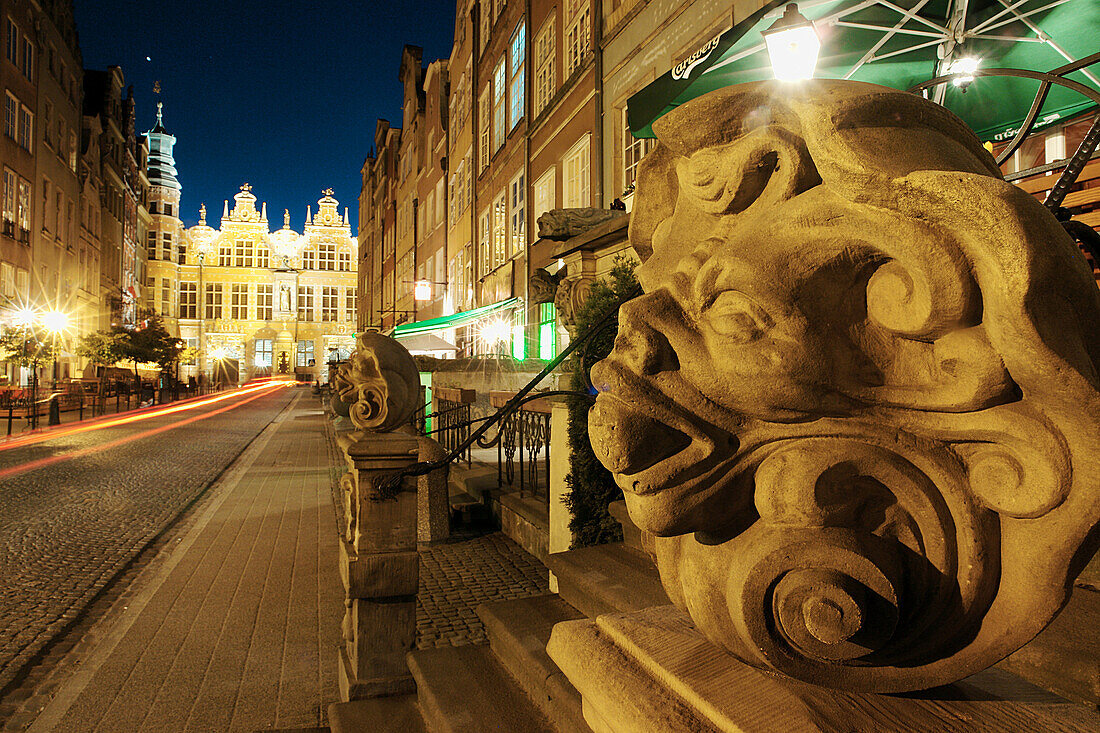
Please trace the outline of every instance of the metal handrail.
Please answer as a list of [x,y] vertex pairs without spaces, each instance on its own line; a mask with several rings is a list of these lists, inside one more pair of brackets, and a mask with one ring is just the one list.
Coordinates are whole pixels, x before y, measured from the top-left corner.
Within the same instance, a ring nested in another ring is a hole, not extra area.
[[[400,490],[402,481],[408,477],[421,476],[448,465],[458,458],[476,442],[480,447],[490,447],[500,440],[504,420],[511,416],[525,402],[559,394],[567,394],[592,398],[592,394],[566,390],[530,394],[535,387],[581,346],[590,343],[593,338],[617,320],[618,307],[623,304],[621,300],[615,307],[610,309],[596,324],[583,335],[573,340],[567,347],[500,408],[490,416],[470,420],[471,425],[477,422],[483,423],[446,456],[436,461],[415,463],[378,482],[378,496],[384,499],[395,497]],[[484,444],[482,438],[494,424],[498,425],[497,435],[490,441]],[[591,389],[591,382],[585,369],[585,377]]]

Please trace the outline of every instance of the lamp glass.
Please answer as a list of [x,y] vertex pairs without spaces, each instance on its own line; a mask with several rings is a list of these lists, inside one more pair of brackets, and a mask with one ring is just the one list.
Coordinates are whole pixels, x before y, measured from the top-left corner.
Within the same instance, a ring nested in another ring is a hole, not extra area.
[[60,332],[66,329],[68,325],[68,315],[60,311],[50,311],[42,315],[42,323],[50,332]]
[[951,63],[948,70],[949,73],[959,75],[951,82],[957,87],[964,87],[974,81],[973,73],[977,71],[980,64],[980,60],[972,57],[964,57],[956,60]]
[[432,300],[432,283],[426,280],[416,281],[414,288],[414,300],[422,302]]
[[812,79],[817,62],[821,43],[811,23],[789,27],[764,34],[775,78],[784,81],[796,81]]

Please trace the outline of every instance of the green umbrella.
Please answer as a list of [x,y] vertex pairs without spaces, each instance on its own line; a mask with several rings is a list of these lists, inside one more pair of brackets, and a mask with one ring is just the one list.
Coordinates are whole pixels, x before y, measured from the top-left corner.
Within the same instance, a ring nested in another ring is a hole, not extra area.
[[[980,58],[981,69],[1010,68],[1046,72],[1100,51],[1100,0],[835,0],[812,0],[798,4],[803,15],[813,21],[822,43],[815,77],[864,81],[904,90],[947,73],[952,62],[963,57]],[[772,69],[761,33],[774,23],[790,0],[773,0],[630,98],[627,118],[635,137],[653,137],[652,122],[684,102],[721,87],[772,78]],[[1040,84],[1034,79],[982,76],[960,89],[948,83],[935,89],[933,96],[963,119],[983,141],[1009,139],[1025,116]],[[1064,119],[1095,104],[1072,89],[1052,87],[1037,118],[1037,127]],[[1100,78],[1084,68],[1065,77],[1100,91]]]

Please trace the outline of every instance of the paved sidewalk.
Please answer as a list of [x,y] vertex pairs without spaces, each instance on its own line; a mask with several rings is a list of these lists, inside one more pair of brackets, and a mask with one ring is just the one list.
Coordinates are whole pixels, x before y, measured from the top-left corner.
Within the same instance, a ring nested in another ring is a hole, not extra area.
[[169,558],[130,600],[120,620],[71,678],[61,685],[31,731],[223,731],[306,728],[324,725],[324,707],[337,698],[335,675],[343,602],[337,571],[337,540],[331,493],[331,461],[321,410],[309,395],[300,394],[236,462],[217,487],[215,496]]

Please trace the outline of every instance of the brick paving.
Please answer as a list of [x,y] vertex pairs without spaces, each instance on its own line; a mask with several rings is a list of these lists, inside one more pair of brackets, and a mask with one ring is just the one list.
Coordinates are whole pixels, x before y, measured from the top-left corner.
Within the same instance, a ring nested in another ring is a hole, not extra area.
[[313,400],[305,396],[283,414],[235,464],[210,505],[139,599],[131,599],[130,610],[109,643],[100,644],[82,670],[63,685],[30,730],[63,733],[82,731],[241,731],[314,728],[324,724],[324,706],[337,698],[336,673],[343,595],[337,571],[337,539],[330,494],[330,456],[324,438],[323,416]]
[[499,531],[479,536],[456,537],[453,542],[421,547],[420,586],[417,602],[417,645],[419,649],[487,643],[485,631],[474,610],[482,603],[514,599],[548,593],[548,571],[536,559]]
[[[285,411],[175,527],[162,531],[124,571],[119,582],[97,597],[99,606],[114,606],[99,625],[80,618],[75,630],[44,649],[13,701],[19,708],[4,730],[66,731],[254,730],[273,727],[309,728],[324,724],[324,705],[336,700],[335,677],[343,592],[337,575],[334,494],[341,469],[332,445],[331,428],[310,397],[302,394],[291,413]],[[486,643],[485,632],[474,610],[480,603],[538,595],[547,592],[547,570],[501,532],[465,531],[444,543],[421,547],[421,586],[417,607],[417,644],[419,648]],[[263,409],[266,420],[287,401],[281,398]],[[183,464],[198,480],[208,475],[198,464]],[[171,450],[178,456],[198,448],[176,444]],[[152,499],[165,496],[154,486]],[[164,483],[182,478],[173,474]]]
[[[0,498],[0,617],[0,690],[16,682],[22,669],[57,636],[74,623],[88,604],[194,501],[292,397],[291,390],[279,390],[236,409],[94,453],[4,478]],[[0,451],[0,469],[108,443],[179,420],[180,416],[163,416],[138,423],[54,438],[28,446]],[[222,404],[199,408],[187,416],[220,409]]]

